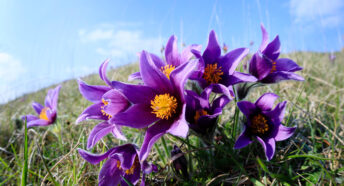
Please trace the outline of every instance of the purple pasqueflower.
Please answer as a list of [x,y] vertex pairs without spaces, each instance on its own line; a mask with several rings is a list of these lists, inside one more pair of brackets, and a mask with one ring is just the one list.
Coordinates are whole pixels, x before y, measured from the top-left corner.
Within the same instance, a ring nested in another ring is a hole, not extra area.
[[247,121],[244,126],[244,130],[237,140],[234,146],[235,149],[243,148],[244,147],[251,143],[253,138],[255,138],[260,142],[264,149],[267,160],[271,160],[275,152],[275,141],[281,141],[287,139],[292,136],[296,128],[297,127],[286,127],[280,123],[283,120],[286,106],[286,101],[277,104],[275,108],[272,110],[275,100],[279,97],[275,94],[271,93],[265,93],[254,103],[246,101],[241,101],[237,103],[238,107],[247,119]]
[[169,74],[165,74],[162,70],[156,67],[150,54],[142,50],[140,58],[140,73],[143,81],[143,85],[138,85],[126,84],[115,81],[112,82],[114,88],[122,92],[125,97],[133,104],[125,111],[117,114],[109,120],[110,122],[125,126],[136,128],[144,128],[148,126],[140,152],[140,161],[146,159],[153,145],[160,137],[166,133],[182,137],[186,137],[189,128],[187,123],[185,120],[185,109],[184,86],[186,81],[189,77],[196,65],[196,60],[192,60],[179,66]]
[[268,43],[268,34],[265,29],[263,25],[261,25],[262,35],[262,42],[257,53],[252,56],[249,66],[249,73],[257,77],[259,82],[264,83],[276,83],[283,80],[293,80],[302,81],[305,79],[299,75],[293,72],[302,70],[302,67],[298,66],[293,60],[286,58],[278,58],[280,54],[280,42],[278,34],[274,40]]
[[209,101],[209,97],[212,91],[213,87],[214,86],[210,85],[199,95],[192,91],[187,91],[186,100],[186,119],[189,123],[189,127],[199,135],[206,138],[208,140],[212,139],[214,131],[216,127],[218,116],[222,114],[222,110],[230,100],[227,96],[223,95],[217,98],[210,104]]
[[[165,58],[166,62],[162,60],[162,59],[155,55],[150,53],[152,60],[157,68],[160,69],[169,79],[169,74],[175,69],[179,66],[187,62],[193,57],[193,53],[190,51],[193,50],[197,51],[201,50],[201,45],[190,45],[184,48],[181,53],[178,52],[177,41],[177,37],[173,35],[169,38],[169,39],[166,45],[165,52]],[[128,79],[129,81],[136,80],[142,80],[140,72],[136,72],[132,74],[131,74]]]
[[[221,56],[221,48],[217,40],[216,32],[212,30],[209,35],[208,46],[201,56],[200,51],[192,50],[192,51],[199,60],[199,69],[195,72],[191,78],[198,81],[203,89],[211,84],[215,84],[214,91],[218,93],[224,93],[218,89],[224,90],[232,85],[243,82],[254,82],[257,80],[254,76],[247,74],[235,71],[236,68],[241,60],[248,54],[249,50],[246,48],[241,48],[235,49],[227,53],[223,56]],[[229,96],[228,92],[226,93],[228,97]]]
[[79,89],[81,94],[88,100],[94,103],[83,111],[77,119],[76,124],[86,119],[90,119],[105,120],[96,126],[95,126],[91,132],[88,140],[87,149],[91,148],[104,136],[111,132],[117,138],[122,140],[126,140],[125,136],[121,133],[121,127],[115,124],[111,124],[107,121],[118,113],[123,111],[127,109],[130,105],[128,101],[120,92],[116,90],[111,87],[111,83],[108,79],[106,75],[106,68],[109,61],[107,59],[100,67],[99,71],[100,77],[108,86],[102,85],[89,85],[82,81],[78,79]]
[[99,186],[116,185],[120,183],[123,185],[127,185],[127,184],[122,177],[134,185],[138,183],[140,176],[141,170],[143,173],[141,185],[144,185],[144,178],[146,174],[149,174],[153,171],[157,172],[157,167],[154,165],[146,162],[140,163],[138,155],[139,151],[136,145],[130,144],[126,144],[124,145],[115,147],[102,154],[93,154],[86,151],[82,149],[78,149],[79,154],[87,161],[92,164],[97,164],[103,160],[108,158],[102,167],[100,171],[98,176]]
[[43,106],[39,103],[35,102],[32,103],[32,107],[34,108],[36,112],[39,116],[38,117],[33,115],[27,115],[22,117],[23,120],[27,119],[27,127],[42,126],[46,126],[54,123],[57,117],[57,113],[58,97],[61,86],[62,85],[58,85],[56,88],[52,89],[49,90],[45,99],[45,106]]

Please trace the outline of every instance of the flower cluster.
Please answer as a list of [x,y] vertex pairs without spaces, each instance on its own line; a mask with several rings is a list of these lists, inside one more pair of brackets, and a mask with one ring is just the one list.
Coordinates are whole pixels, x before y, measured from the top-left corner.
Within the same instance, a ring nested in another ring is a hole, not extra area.
[[[99,124],[94,127],[88,137],[87,149],[94,147],[101,138],[110,133],[117,139],[126,141],[127,139],[121,129],[125,127],[141,129],[145,131],[144,140],[140,147],[130,143],[112,148],[105,153],[98,155],[90,153],[82,149],[78,149],[80,155],[87,161],[93,164],[97,164],[102,160],[107,159],[99,173],[99,185],[127,185],[130,181],[133,185],[138,183],[142,172],[141,184],[144,184],[145,175],[157,170],[156,166],[146,161],[155,142],[165,134],[169,134],[183,138],[187,137],[188,133],[198,135],[207,146],[213,144],[214,133],[219,123],[219,117],[226,105],[234,100],[238,109],[242,112],[246,119],[243,123],[243,131],[239,136],[234,146],[235,149],[243,148],[256,139],[263,147],[267,160],[271,160],[275,152],[275,143],[286,139],[293,135],[296,127],[289,128],[282,125],[286,107],[286,101],[279,103],[273,108],[275,102],[279,97],[273,93],[265,93],[254,103],[244,100],[251,89],[286,80],[293,80],[300,81],[305,80],[295,72],[303,69],[290,59],[280,57],[280,42],[278,36],[269,43],[266,29],[261,25],[263,36],[262,42],[257,52],[253,54],[249,61],[247,72],[239,71],[237,67],[249,53],[248,48],[238,48],[230,51],[227,45],[220,46],[215,31],[210,32],[207,46],[203,52],[200,45],[191,45],[186,47],[179,53],[177,46],[177,38],[173,35],[168,40],[163,58],[144,50],[140,52],[139,71],[132,74],[128,77],[129,82],[134,80],[139,83],[127,83],[109,80],[106,75],[108,60],[102,63],[99,69],[99,75],[106,85],[89,85],[78,79],[80,94],[94,104],[84,110],[77,119],[76,123],[89,119],[102,120]],[[48,94],[45,108],[37,103],[33,105],[40,118],[28,115],[29,126],[46,125],[52,123],[56,117],[57,96],[60,86]],[[176,145],[172,154],[182,153]],[[188,177],[186,171],[184,170],[185,177]],[[175,167],[181,163],[175,162]]]

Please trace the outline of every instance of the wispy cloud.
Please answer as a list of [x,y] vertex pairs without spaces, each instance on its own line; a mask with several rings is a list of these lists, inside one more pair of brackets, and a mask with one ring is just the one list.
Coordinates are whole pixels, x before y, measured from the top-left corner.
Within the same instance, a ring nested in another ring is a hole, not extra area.
[[83,29],[79,30],[80,39],[83,43],[88,44],[94,44],[96,47],[98,42],[103,44],[95,48],[95,51],[99,54],[103,56],[112,58],[113,61],[124,62],[131,62],[137,59],[137,53],[143,50],[155,53],[159,52],[162,46],[162,38],[158,37],[149,37],[144,34],[143,31],[137,28],[118,28],[118,25],[114,26],[107,24],[106,26],[102,26],[93,30],[87,30]]
[[335,27],[341,24],[344,13],[343,7],[344,5],[344,1],[340,0],[325,0],[327,1],[321,0],[290,0],[290,12],[296,24],[303,24],[307,26],[310,24],[318,26],[327,27]]

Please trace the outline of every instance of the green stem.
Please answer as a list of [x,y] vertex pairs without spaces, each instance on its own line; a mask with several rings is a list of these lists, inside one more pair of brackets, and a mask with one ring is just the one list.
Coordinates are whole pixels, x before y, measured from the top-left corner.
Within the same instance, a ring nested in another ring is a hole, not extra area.
[[[41,151],[39,146],[37,142],[37,146],[38,152],[39,153],[41,158],[43,162],[43,164],[47,171],[51,179],[54,184],[55,185],[59,185],[55,180],[46,163],[44,160],[43,155],[43,145],[42,147],[42,151]],[[42,140],[43,142],[43,139]]]
[[164,165],[166,165],[166,163],[165,159],[160,150],[158,145],[155,143],[154,146],[157,151],[159,155],[161,160],[163,161]]
[[25,127],[24,136],[24,165],[22,173],[21,185],[24,186],[25,186],[27,182],[28,166],[28,138],[27,131],[28,133],[27,124],[27,120],[25,117],[25,121],[24,123]]
[[235,95],[235,106],[236,104],[235,108],[234,121],[232,131],[232,139],[234,139],[236,135],[236,129],[238,124],[239,116],[239,110],[237,106],[238,99],[237,94],[237,92],[235,86],[233,86],[233,90]]
[[166,156],[166,157],[170,157],[170,152],[167,146],[166,142],[164,138],[164,136],[162,136],[161,139],[165,150]]

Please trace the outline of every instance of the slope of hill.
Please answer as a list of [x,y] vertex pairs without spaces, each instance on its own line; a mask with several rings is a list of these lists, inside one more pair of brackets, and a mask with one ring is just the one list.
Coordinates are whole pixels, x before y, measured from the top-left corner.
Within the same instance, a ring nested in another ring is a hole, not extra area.
[[[228,172],[214,171],[214,174],[209,174],[197,160],[198,153],[189,149],[182,149],[191,157],[196,159],[194,164],[190,166],[193,177],[186,183],[210,183],[214,184],[224,181],[231,184],[257,180],[267,184],[284,180],[277,175],[287,175],[296,182],[326,184],[344,183],[343,175],[344,119],[344,53],[336,53],[337,57],[336,62],[331,62],[325,53],[297,52],[286,55],[297,62],[305,69],[300,73],[306,78],[305,82],[286,82],[261,88],[251,94],[250,101],[254,100],[266,91],[272,91],[281,96],[280,100],[288,100],[286,118],[291,117],[289,125],[297,125],[298,128],[293,138],[287,143],[282,143],[289,148],[284,149],[280,148],[277,152],[283,154],[280,160],[269,164],[267,168],[260,164],[245,165],[246,175],[241,172],[239,168],[233,165],[229,166]],[[77,184],[86,185],[94,185],[97,181],[99,165],[92,165],[86,162],[78,155],[76,148],[86,148],[87,137],[97,121],[87,121],[75,126],[75,121],[79,114],[91,103],[84,99],[79,92],[76,80],[70,80],[62,83],[58,106],[58,118],[57,123],[48,127],[35,128],[29,129],[29,182],[35,185],[42,183],[51,183],[51,179],[48,175],[47,169],[43,166],[43,158],[57,182],[62,184],[73,185]],[[23,163],[23,124],[19,116],[26,114],[35,114],[30,104],[34,101],[43,103],[47,90],[55,85],[33,93],[27,94],[8,103],[0,106],[0,184],[11,185],[20,183],[20,176]],[[156,183],[167,181],[171,183],[177,183],[182,180],[172,174],[172,169],[166,167],[159,154],[164,151],[162,147],[160,153],[159,146],[151,152],[151,158],[161,169],[153,176],[148,177],[150,181]],[[136,63],[108,71],[109,78],[113,80],[127,81],[128,75],[139,70]],[[118,141],[109,135],[106,139],[94,148],[93,152],[99,153],[124,142]],[[125,128],[124,130],[130,142],[142,144],[143,131]],[[81,78],[89,84],[103,84],[98,75],[96,74]],[[229,103],[221,121],[226,121],[233,113],[233,103]],[[178,140],[168,135],[168,148],[172,148],[174,144],[181,144]],[[251,155],[243,149],[241,160],[246,160]],[[190,137],[190,143],[195,144],[199,143],[196,138]],[[290,156],[297,152],[305,155],[296,157]],[[281,160],[283,156],[290,158]]]

